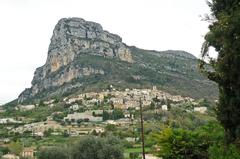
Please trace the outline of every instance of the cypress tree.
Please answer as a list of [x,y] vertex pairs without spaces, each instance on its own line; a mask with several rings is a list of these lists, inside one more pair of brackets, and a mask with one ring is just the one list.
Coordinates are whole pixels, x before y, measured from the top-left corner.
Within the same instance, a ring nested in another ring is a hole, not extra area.
[[[209,79],[216,82],[219,88],[219,100],[217,104],[217,117],[220,122],[223,126],[225,130],[225,140],[227,145],[231,143],[235,143],[236,144],[240,136],[240,0],[212,0],[212,3],[208,2],[209,6],[211,10],[211,15],[206,18],[210,23],[209,28],[209,32],[205,36],[205,41],[202,48],[202,58],[199,64],[201,71],[206,74]],[[216,59],[209,56],[209,47],[213,47],[218,54]],[[205,62],[207,58],[209,62]]]

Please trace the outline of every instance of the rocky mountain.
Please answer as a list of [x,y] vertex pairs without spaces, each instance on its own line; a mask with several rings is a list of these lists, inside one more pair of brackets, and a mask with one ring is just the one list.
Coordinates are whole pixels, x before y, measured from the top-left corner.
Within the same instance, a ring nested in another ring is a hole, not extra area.
[[108,85],[112,85],[120,89],[129,88],[142,88],[156,86],[171,93],[174,93],[195,98],[201,98],[205,97],[213,100],[217,95],[216,85],[208,80],[199,73],[197,69],[197,58],[187,52],[170,50],[160,52],[140,49],[135,47],[130,47],[123,43],[121,37],[104,30],[100,24],[93,22],[86,21],[79,18],[65,18],[60,20],[54,29],[48,51],[48,56],[46,62],[43,66],[36,69],[32,82],[32,87],[25,90],[19,95],[18,103],[27,103],[31,101],[52,97],[59,97],[81,92],[90,91],[96,91],[106,89]]

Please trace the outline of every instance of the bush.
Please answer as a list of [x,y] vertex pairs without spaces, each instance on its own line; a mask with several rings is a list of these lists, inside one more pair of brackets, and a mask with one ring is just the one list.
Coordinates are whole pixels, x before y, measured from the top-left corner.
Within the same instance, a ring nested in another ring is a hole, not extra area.
[[168,128],[164,130],[159,134],[157,134],[156,138],[161,149],[158,155],[164,158],[169,159],[175,158],[182,159],[207,159],[209,155],[208,152],[209,147],[213,145],[213,143],[218,143],[222,140],[223,136],[223,128],[218,125],[220,124],[213,123],[209,123],[209,124],[192,131],[193,130],[176,129]]
[[161,151],[160,152],[160,156],[162,157],[172,159],[170,158],[189,159],[202,159],[207,158],[207,153],[208,145],[203,141],[199,139],[198,134],[187,130],[179,129],[172,129],[168,128],[170,129],[166,129],[160,134],[159,139],[159,143]]
[[130,159],[138,159],[142,157],[138,157],[141,155],[137,152],[131,152],[129,155]]
[[237,147],[233,145],[229,145],[226,150],[223,145],[224,144],[215,144],[209,148],[209,159],[240,159],[240,151],[236,148]]
[[123,150],[122,146],[117,138],[113,137],[102,138],[96,137],[87,137],[83,139],[78,143],[76,144],[72,150],[72,159],[91,159],[89,158],[96,159],[123,159]]
[[126,140],[124,140],[123,143],[125,148],[133,148],[134,146],[134,142],[130,142]]
[[56,147],[52,147],[54,148],[49,148],[40,150],[38,154],[38,159],[67,159],[68,157],[66,151],[68,150]]
[[110,136],[103,138],[91,136],[84,138],[80,141],[74,144],[60,147],[54,147],[40,150],[38,154],[38,159],[70,159],[68,158],[75,159],[123,159],[123,148],[118,139],[114,137]]
[[10,152],[9,148],[5,147],[0,147],[0,153],[4,154],[2,155],[9,153]]

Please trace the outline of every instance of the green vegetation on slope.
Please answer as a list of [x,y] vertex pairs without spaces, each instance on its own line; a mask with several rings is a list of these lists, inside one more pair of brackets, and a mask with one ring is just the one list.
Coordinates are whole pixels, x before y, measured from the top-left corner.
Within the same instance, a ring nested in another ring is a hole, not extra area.
[[[115,58],[107,58],[86,53],[78,54],[78,57],[71,63],[80,68],[88,67],[96,69],[100,69],[104,71],[104,75],[99,74],[86,76],[82,76],[77,79],[73,79],[71,82],[65,83],[61,86],[57,87],[51,87],[50,89],[44,90],[37,94],[32,99],[28,99],[25,103],[29,103],[33,100],[37,100],[55,96],[58,97],[74,94],[81,92],[98,91],[105,89],[110,85],[114,85],[116,89],[135,88],[152,88],[154,85],[163,90],[175,94],[179,94],[183,96],[189,96],[193,98],[206,98],[213,101],[217,96],[217,92],[216,85],[209,81],[198,72],[197,65],[198,60],[191,55],[187,53],[179,51],[167,51],[163,52],[149,51],[131,47],[134,62],[130,63],[121,61]],[[64,66],[52,74],[53,78],[57,74],[61,74],[66,71],[68,71],[68,66]],[[72,87],[76,85],[78,87]]]

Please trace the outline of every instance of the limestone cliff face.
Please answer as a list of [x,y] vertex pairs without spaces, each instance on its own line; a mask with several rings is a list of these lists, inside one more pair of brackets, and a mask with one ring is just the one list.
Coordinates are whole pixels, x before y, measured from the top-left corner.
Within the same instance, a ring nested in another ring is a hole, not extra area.
[[86,76],[95,75],[104,75],[104,71],[103,69],[90,66],[84,66],[78,63],[74,62],[78,59],[80,54],[89,54],[99,56],[106,58],[115,58],[128,63],[133,63],[132,55],[130,49],[123,43],[121,38],[117,35],[104,31],[101,25],[93,22],[85,21],[84,19],[76,18],[61,19],[55,27],[51,41],[48,51],[48,56],[45,65],[36,69],[32,83],[32,87],[27,89],[21,93],[18,99],[18,103],[24,102],[25,100],[34,96],[38,93],[42,91],[53,87],[57,87],[69,82],[72,80]]
[[196,57],[184,51],[169,50],[165,51],[144,50],[133,46],[131,47],[124,44],[119,36],[103,30],[102,25],[84,20],[79,18],[66,18],[60,20],[54,29],[49,48],[46,62],[43,66],[36,69],[32,82],[32,86],[24,91],[19,95],[18,102],[23,103],[39,102],[39,100],[45,100],[54,97],[62,97],[74,94],[91,91],[97,91],[108,88],[109,85],[114,85],[117,89],[134,88],[149,88],[154,85],[165,90],[170,93],[195,98],[202,98],[215,99],[217,96],[217,88],[215,84],[211,82],[205,77],[198,72],[198,61]]

